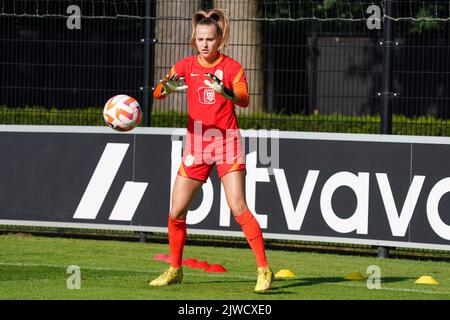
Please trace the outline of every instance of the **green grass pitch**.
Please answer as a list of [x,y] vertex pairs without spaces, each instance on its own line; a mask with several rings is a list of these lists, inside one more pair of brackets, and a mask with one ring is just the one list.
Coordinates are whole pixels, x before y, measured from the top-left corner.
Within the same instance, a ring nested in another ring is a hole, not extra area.
[[[272,270],[276,272],[281,269],[288,269],[296,273],[296,278],[274,281],[272,290],[264,294],[252,293],[256,280],[256,268],[251,249],[196,246],[186,245],[184,257],[221,264],[227,269],[227,273],[207,273],[202,269],[184,268],[184,279],[183,284],[159,288],[150,288],[147,283],[169,265],[151,258],[158,253],[169,253],[167,244],[51,238],[30,236],[2,235],[0,239],[0,299],[112,299],[117,300],[132,299],[167,300],[277,300],[380,299],[450,299],[450,275],[448,262],[422,261],[399,259],[379,259],[375,257],[368,257],[273,250],[268,250],[267,254]],[[379,289],[369,289],[366,281],[351,281],[343,279],[349,272],[358,271],[367,275],[367,268],[372,265],[379,266],[381,274],[381,285]],[[81,274],[81,289],[67,289],[67,279],[72,275],[66,271],[70,265],[79,266]],[[430,275],[439,281],[438,285],[422,285],[413,283],[420,275]]]

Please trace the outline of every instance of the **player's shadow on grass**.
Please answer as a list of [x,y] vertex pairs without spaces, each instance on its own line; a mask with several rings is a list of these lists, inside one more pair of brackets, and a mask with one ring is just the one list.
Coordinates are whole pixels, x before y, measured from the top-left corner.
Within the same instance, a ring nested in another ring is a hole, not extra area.
[[415,277],[381,277],[381,283],[389,283],[403,281],[410,280],[414,280],[417,278]]
[[[304,287],[323,284],[342,283],[358,282],[364,285],[366,282],[366,280],[358,281],[353,281],[347,280],[343,277],[313,277],[311,278],[304,278],[282,279],[275,279],[270,290],[264,293],[264,295],[294,294],[296,292],[286,291],[286,289],[298,287]],[[200,281],[192,282],[196,284],[201,283],[207,283],[211,284],[216,283],[229,283],[233,282],[240,283],[246,282],[253,283],[255,280],[241,280],[243,279],[236,280],[228,279],[226,280]],[[381,283],[383,284],[403,281],[407,280],[416,279],[413,277],[381,277]]]
[[[367,280],[355,281],[347,280],[343,277],[314,277],[310,278],[303,278],[281,279],[275,279],[273,282],[273,290],[284,289],[294,287],[300,287],[332,283],[356,282],[365,283]],[[233,282],[240,283],[249,282],[253,283],[256,280],[245,280],[241,279],[237,280],[233,279],[228,279],[224,280],[220,280],[198,281],[191,282],[196,284],[203,283],[228,283]],[[390,283],[402,281],[416,279],[413,277],[382,277],[381,280],[382,283]]]
[[[285,294],[289,292],[283,291],[283,290],[296,287],[303,287],[315,285],[326,284],[338,283],[353,282],[342,277],[314,277],[312,278],[305,278],[287,279],[275,280],[271,290],[275,295],[277,290],[281,290],[279,293]],[[412,277],[381,277],[381,283],[390,283],[408,280],[415,279]],[[367,280],[357,281],[365,284]]]
[[183,283],[188,284],[212,284],[219,283],[223,284],[230,283],[256,283],[256,277],[255,280],[240,280],[242,279],[237,280],[233,279],[219,280],[198,281],[183,281]]
[[278,290],[290,288],[295,287],[302,287],[321,284],[326,283],[335,283],[348,281],[341,277],[315,277],[313,278],[307,278],[285,279],[278,279],[273,282],[273,286],[272,290]]

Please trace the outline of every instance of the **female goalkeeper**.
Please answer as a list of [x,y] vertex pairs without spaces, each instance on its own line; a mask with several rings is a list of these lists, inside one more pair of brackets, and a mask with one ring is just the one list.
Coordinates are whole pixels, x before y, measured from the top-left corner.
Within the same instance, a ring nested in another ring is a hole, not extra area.
[[199,53],[178,61],[155,89],[153,94],[156,99],[162,99],[174,91],[183,91],[187,89],[188,109],[188,124],[185,148],[181,164],[172,191],[172,200],[168,223],[170,254],[171,259],[170,268],[162,273],[159,277],[150,282],[150,286],[163,286],[182,282],[183,277],[182,266],[182,255],[186,237],[186,216],[192,200],[207,179],[213,167],[216,167],[225,191],[227,202],[235,219],[240,226],[256,258],[258,276],[255,292],[264,292],[270,288],[273,276],[267,262],[262,234],[259,224],[248,208],[245,198],[245,155],[243,151],[234,105],[247,108],[249,101],[247,84],[242,65],[219,51],[227,44],[229,36],[229,18],[222,9],[213,9],[207,12],[199,11],[192,16],[192,33],[190,45]]

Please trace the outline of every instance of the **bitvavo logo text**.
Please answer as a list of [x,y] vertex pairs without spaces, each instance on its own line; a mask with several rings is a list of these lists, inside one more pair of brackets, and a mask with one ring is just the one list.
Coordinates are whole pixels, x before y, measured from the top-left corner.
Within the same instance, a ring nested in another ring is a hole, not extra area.
[[[258,220],[263,230],[268,227],[269,219],[268,215],[256,211],[255,203],[256,197],[256,183],[270,183],[274,178],[279,195],[274,195],[273,199],[281,199],[281,203],[288,230],[299,231],[301,228],[314,191],[320,192],[320,211],[327,225],[333,230],[339,233],[346,233],[355,232],[362,235],[368,235],[369,197],[370,193],[369,186],[370,179],[376,178],[378,189],[381,195],[386,216],[393,236],[404,237],[415,210],[426,177],[419,175],[414,176],[409,186],[407,195],[398,212],[390,184],[388,174],[381,172],[370,173],[366,172],[353,173],[345,171],[337,172],[327,178],[321,189],[316,190],[320,170],[309,170],[306,176],[299,178],[305,180],[299,197],[295,203],[291,196],[285,170],[281,168],[267,168],[257,167],[257,150],[246,155],[246,194],[248,206]],[[426,206],[427,219],[434,232],[443,239],[450,240],[450,227],[442,220],[438,209],[440,200],[450,189],[450,177],[446,177],[435,184],[428,195]],[[347,218],[340,218],[335,212],[332,206],[332,199],[336,189],[346,186],[355,194],[357,202],[354,212]],[[203,186],[203,197],[197,209],[188,212],[187,223],[193,225],[198,224],[206,218],[211,211],[215,191],[209,178]],[[172,162],[171,185],[172,187],[181,162],[182,141],[172,141]],[[220,214],[219,225],[225,227],[230,226],[230,211],[226,201],[224,189],[220,185]],[[288,177],[291,179],[297,179],[300,177]]]
[[[289,179],[305,179],[298,199],[292,199],[284,168],[269,167],[258,167],[257,162],[261,160],[260,152],[266,154],[265,158],[270,159],[258,138],[250,153],[246,154],[246,195],[248,206],[258,220],[262,228],[266,229],[270,223],[268,213],[256,212],[256,184],[275,182],[279,195],[273,195],[273,199],[280,199],[285,220],[288,230],[300,231],[314,192],[320,192],[320,212],[327,225],[333,230],[341,234],[353,232],[362,235],[368,235],[369,197],[379,191],[392,236],[404,238],[416,208],[426,177],[422,175],[413,176],[403,203],[394,203],[394,192],[391,188],[388,174],[381,172],[356,172],[340,171],[329,176],[321,187],[317,183],[321,170],[308,170],[305,177],[289,177]],[[73,218],[86,219],[96,219],[97,215],[128,148],[128,144],[114,144],[108,143],[104,152],[77,208]],[[450,177],[444,177],[433,186],[426,198],[426,213],[429,224],[434,232],[443,239],[450,240],[450,227],[440,217],[439,204],[444,195],[450,191]],[[127,181],[108,220],[131,221],[149,183]],[[194,210],[189,211],[186,222],[192,226],[201,222],[211,213],[215,190],[209,178],[203,186],[203,193],[200,205]],[[356,197],[356,208],[348,218],[342,218],[337,215],[332,206],[332,198],[339,187],[349,187]],[[173,186],[182,158],[182,141],[174,139],[172,143],[171,160],[171,187]],[[219,226],[229,227],[231,218],[230,210],[227,204],[224,189],[220,185],[220,213]],[[377,190],[369,191],[369,181],[376,178]],[[272,139],[272,150],[278,150],[277,139]],[[278,164],[278,155],[275,151],[274,158]]]

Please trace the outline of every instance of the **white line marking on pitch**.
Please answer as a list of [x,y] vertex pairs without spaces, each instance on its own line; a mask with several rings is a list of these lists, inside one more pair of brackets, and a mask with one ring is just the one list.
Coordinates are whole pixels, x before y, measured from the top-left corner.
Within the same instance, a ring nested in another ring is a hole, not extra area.
[[[373,289],[370,291],[376,291],[381,290],[388,291],[409,292],[415,293],[436,294],[443,294],[450,295],[450,292],[435,291],[421,290],[416,289],[400,288],[392,288],[388,287],[382,286],[378,289]],[[333,283],[340,286],[352,287],[357,288],[366,288],[366,286],[362,285],[357,285],[341,283]]]

